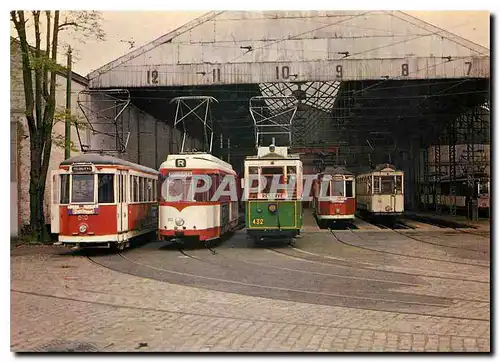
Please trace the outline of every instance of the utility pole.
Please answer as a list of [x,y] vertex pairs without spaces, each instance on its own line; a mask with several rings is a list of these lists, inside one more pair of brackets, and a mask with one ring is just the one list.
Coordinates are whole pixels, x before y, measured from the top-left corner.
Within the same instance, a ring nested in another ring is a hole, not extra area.
[[71,158],[71,94],[72,72],[72,52],[71,47],[69,47],[67,57],[67,71],[66,100],[65,135],[65,159]]

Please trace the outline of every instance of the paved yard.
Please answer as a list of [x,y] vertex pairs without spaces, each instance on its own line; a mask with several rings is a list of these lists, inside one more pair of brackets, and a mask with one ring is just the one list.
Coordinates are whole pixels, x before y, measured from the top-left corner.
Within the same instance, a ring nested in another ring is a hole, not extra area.
[[63,349],[114,351],[376,351],[489,351],[489,322],[461,319],[337,307],[254,297],[183,286],[125,274],[103,268],[83,256],[60,255],[61,249],[32,247],[14,250],[11,260],[12,275],[11,290],[11,350],[16,351]]

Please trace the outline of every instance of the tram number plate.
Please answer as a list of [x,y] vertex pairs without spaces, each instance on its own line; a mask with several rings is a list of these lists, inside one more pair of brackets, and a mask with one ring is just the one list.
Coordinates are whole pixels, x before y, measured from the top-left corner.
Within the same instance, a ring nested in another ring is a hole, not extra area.
[[269,200],[280,199],[285,198],[285,193],[262,193],[260,195],[262,199],[271,199]]
[[69,205],[67,209],[67,213],[70,215],[91,215],[98,214],[99,212],[99,207],[97,207],[93,205],[81,205],[83,206],[75,205]]
[[73,166],[72,168],[72,172],[75,173],[85,173],[92,172],[92,166],[88,165],[83,165],[85,166]]
[[252,224],[257,225],[263,225],[264,223],[264,219],[253,219]]

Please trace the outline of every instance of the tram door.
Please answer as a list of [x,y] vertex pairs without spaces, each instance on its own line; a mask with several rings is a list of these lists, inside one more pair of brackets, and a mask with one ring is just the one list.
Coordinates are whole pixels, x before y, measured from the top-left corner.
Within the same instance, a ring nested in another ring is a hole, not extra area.
[[59,209],[61,185],[60,180],[61,178],[58,170],[56,170],[51,172],[51,204],[50,208],[51,220],[51,233],[58,234],[60,231],[60,213]]
[[128,230],[128,172],[119,170],[118,173],[118,202],[117,207],[119,216],[117,221],[118,229],[119,234],[122,233],[123,241],[125,238],[125,234]]

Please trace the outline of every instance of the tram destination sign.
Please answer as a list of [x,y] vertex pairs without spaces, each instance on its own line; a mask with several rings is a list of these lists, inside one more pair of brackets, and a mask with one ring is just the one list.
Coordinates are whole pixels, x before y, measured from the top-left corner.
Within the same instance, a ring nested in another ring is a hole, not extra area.
[[72,172],[75,173],[87,173],[92,172],[92,166],[90,165],[79,165],[77,166],[73,166],[72,168]]

